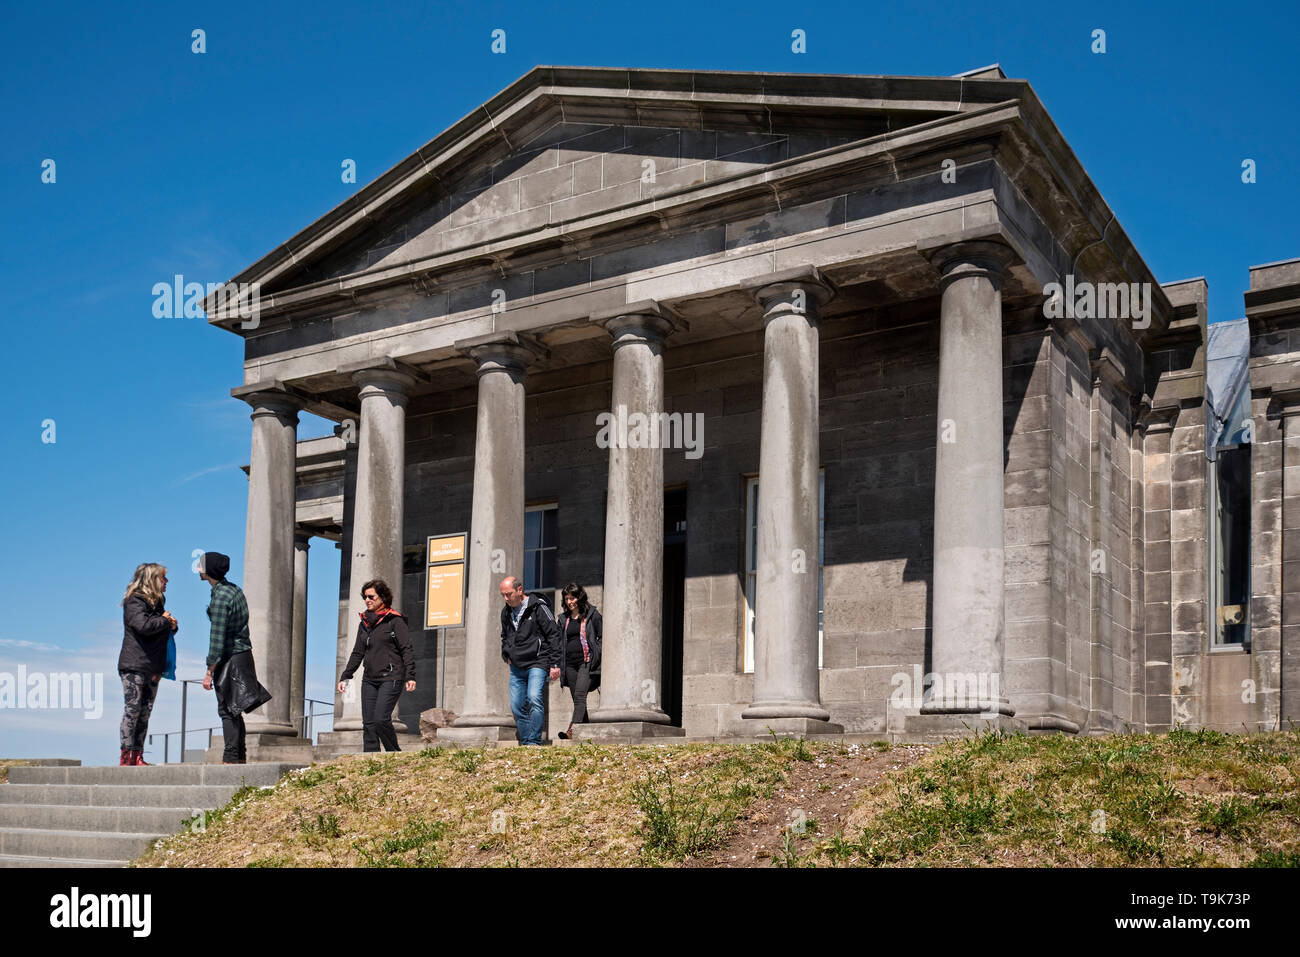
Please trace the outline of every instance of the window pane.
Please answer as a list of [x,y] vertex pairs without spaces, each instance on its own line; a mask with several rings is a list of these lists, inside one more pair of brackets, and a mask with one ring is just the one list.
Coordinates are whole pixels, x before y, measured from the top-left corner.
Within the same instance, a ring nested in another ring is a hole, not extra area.
[[525,515],[525,530],[524,545],[526,550],[540,547],[541,525],[542,513],[535,511],[527,511]]
[[556,563],[557,549],[549,548],[539,552],[540,566],[540,587],[551,589],[556,588]]
[[540,544],[544,547],[553,547],[557,544],[558,508],[549,508],[541,512],[543,519],[543,532]]

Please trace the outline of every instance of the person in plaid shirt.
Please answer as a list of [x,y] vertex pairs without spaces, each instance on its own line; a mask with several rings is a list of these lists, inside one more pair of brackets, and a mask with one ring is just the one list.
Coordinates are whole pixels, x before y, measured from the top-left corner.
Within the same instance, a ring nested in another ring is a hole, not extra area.
[[214,674],[219,716],[222,722],[224,741],[223,764],[246,763],[245,725],[242,712],[253,709],[234,700],[234,691],[242,674],[255,674],[248,625],[248,608],[242,589],[224,579],[231,563],[228,556],[214,552],[206,552],[202,555],[200,577],[212,586],[211,600],[207,611],[211,624],[207,671],[203,681],[204,690],[214,690]]

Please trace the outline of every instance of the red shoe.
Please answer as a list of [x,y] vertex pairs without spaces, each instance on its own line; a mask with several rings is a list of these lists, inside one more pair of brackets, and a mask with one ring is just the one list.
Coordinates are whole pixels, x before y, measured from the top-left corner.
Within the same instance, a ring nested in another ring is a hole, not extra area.
[[127,749],[122,749],[121,753],[119,766],[132,766],[134,763],[134,752]]
[[133,759],[132,764],[135,766],[153,766],[143,759],[143,750],[132,751],[132,757]]

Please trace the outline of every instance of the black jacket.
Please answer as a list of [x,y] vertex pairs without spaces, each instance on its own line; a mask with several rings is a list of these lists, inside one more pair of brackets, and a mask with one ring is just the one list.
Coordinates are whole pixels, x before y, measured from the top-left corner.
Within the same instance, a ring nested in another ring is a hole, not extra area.
[[217,663],[213,683],[219,704],[224,706],[235,717],[255,710],[272,699],[272,695],[257,679],[252,651],[239,651]]
[[[590,659],[588,663],[588,672],[595,687],[599,680],[602,654],[603,628],[601,615],[595,606],[589,605],[587,615],[587,639],[590,652]],[[567,630],[569,617],[567,609],[556,622],[561,637],[562,649],[567,645]],[[562,670],[561,686],[567,686],[567,674]]]
[[561,666],[562,644],[555,620],[548,606],[542,600],[526,595],[526,603],[517,631],[511,620],[511,607],[503,604],[501,614],[501,650],[503,661],[522,669],[535,667],[556,668]]
[[390,609],[376,624],[373,629],[368,627],[363,614],[360,622],[354,647],[340,680],[349,680],[364,659],[364,679],[372,681],[394,679],[414,682],[416,673],[413,650],[406,621],[402,615]]
[[166,666],[168,637],[172,634],[170,621],[162,617],[165,601],[160,601],[156,607],[150,604],[143,595],[136,593],[124,601],[124,637],[117,668],[121,672],[132,672],[150,675],[162,674]]

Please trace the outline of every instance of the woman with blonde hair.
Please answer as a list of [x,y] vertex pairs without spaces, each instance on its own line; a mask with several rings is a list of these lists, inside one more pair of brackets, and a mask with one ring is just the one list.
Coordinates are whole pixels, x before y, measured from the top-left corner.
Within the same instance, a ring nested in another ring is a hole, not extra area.
[[166,567],[155,563],[144,563],[138,566],[123,598],[124,637],[118,663],[119,674],[123,681],[124,713],[120,728],[121,748],[120,765],[145,766],[143,751],[149,719],[157,693],[158,683],[166,667],[168,639],[178,628],[178,620],[164,609],[164,594],[167,586]]

